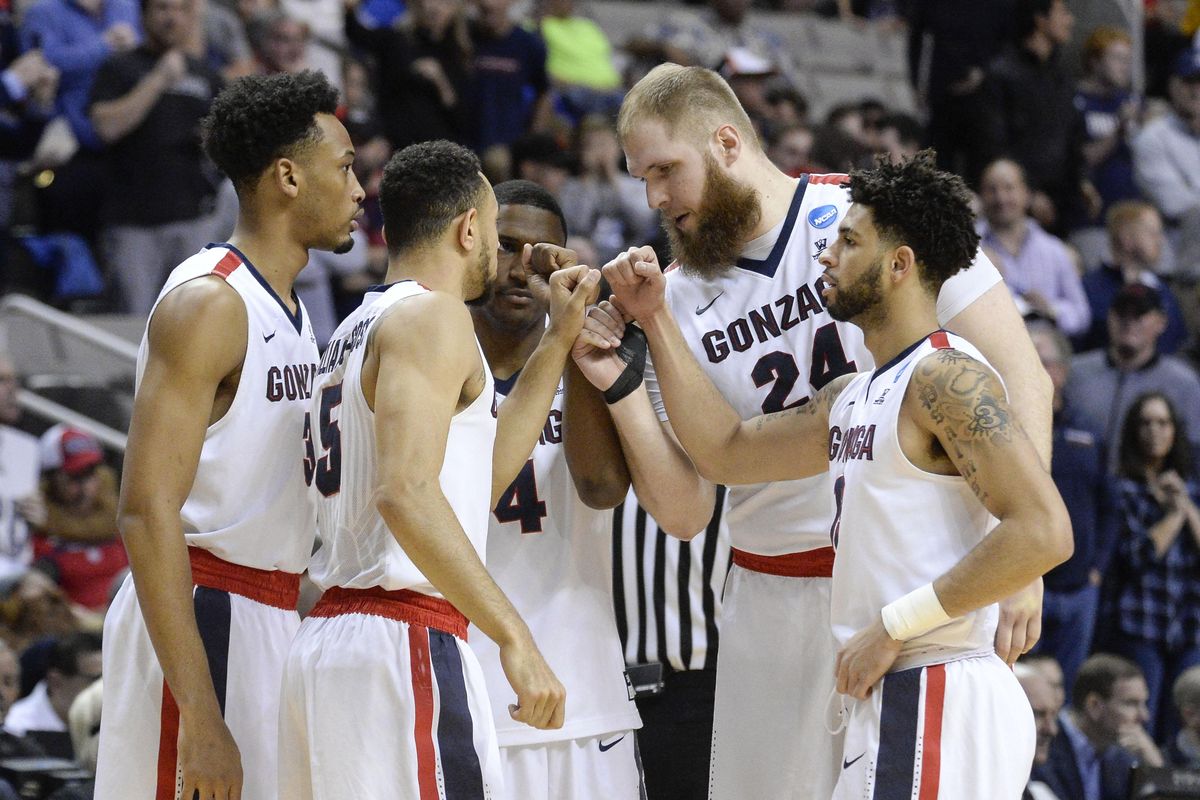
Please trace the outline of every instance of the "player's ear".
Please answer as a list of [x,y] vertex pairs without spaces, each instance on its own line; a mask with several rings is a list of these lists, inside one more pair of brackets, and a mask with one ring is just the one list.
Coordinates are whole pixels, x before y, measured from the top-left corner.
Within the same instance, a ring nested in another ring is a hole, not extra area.
[[898,280],[914,272],[916,265],[916,260],[914,251],[908,245],[903,245],[895,249],[893,253],[890,265],[891,276],[894,280]]
[[478,210],[472,207],[460,216],[456,225],[456,236],[458,244],[463,250],[468,252],[472,250],[479,235],[479,217]]
[[294,198],[298,196],[300,184],[300,179],[296,162],[288,158],[278,158],[272,166],[272,179],[279,188],[287,197]]
[[717,129],[714,135],[717,152],[715,154],[718,161],[729,167],[740,155],[743,143],[740,132],[732,125],[726,124]]

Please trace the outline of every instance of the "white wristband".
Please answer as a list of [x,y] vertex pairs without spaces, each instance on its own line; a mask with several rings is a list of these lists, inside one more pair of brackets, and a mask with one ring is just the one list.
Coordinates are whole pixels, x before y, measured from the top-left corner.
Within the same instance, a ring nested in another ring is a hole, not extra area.
[[899,641],[907,641],[923,635],[952,620],[943,609],[931,582],[904,596],[883,607],[881,614],[884,627],[893,639]]

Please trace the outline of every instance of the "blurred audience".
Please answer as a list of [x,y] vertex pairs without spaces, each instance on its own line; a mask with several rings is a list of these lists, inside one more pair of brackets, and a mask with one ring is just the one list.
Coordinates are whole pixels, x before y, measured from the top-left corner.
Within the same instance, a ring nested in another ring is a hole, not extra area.
[[1119,509],[1121,525],[1105,600],[1105,618],[1115,622],[1112,641],[1118,652],[1138,663],[1148,687],[1149,727],[1159,741],[1166,740],[1177,728],[1167,691],[1185,670],[1200,663],[1200,517],[1200,486],[1195,481],[1195,460],[1183,422],[1171,400],[1162,393],[1152,392],[1137,396],[1124,420],[1119,449]]
[[596,249],[600,263],[607,262],[630,246],[629,242],[644,242],[652,238],[659,217],[647,205],[644,185],[624,172],[622,167],[623,157],[614,123],[606,117],[594,115],[582,121],[577,133],[580,175],[566,181],[559,192],[558,197],[567,220],[568,231],[589,238]]
[[1050,377],[1054,388],[1051,474],[1069,512],[1076,546],[1072,557],[1045,576],[1041,639],[1037,647],[1055,658],[1059,664],[1066,684],[1071,684],[1077,671],[1090,651],[1100,596],[1100,586],[1112,554],[1116,531],[1116,481],[1107,474],[1103,434],[1066,402],[1064,394],[1070,368],[1071,348],[1063,333],[1048,322],[1039,320],[1029,323],[1029,332],[1042,363]]
[[530,130],[543,130],[549,127],[553,111],[546,65],[547,49],[539,35],[517,25],[513,15],[514,0],[472,0],[477,13],[470,30],[474,49],[474,102],[477,113],[478,131],[474,142],[481,154],[510,145]]
[[811,155],[814,143],[814,134],[807,125],[796,123],[775,128],[769,135],[766,141],[766,151],[773,164],[791,177],[799,177],[802,173],[810,171]]
[[1065,800],[1127,800],[1130,795],[1132,767],[1139,762],[1161,767],[1163,759],[1143,726],[1148,722],[1146,683],[1138,667],[1126,659],[1108,654],[1096,654],[1086,660],[1079,671],[1071,693],[1071,705],[1059,718],[1060,734],[1052,740],[1046,762],[1034,766],[1033,777],[1047,785],[1056,796]]
[[1179,239],[1176,260],[1176,274],[1192,282],[1200,279],[1200,51],[1188,50],[1179,56],[1169,83],[1170,109],[1166,114],[1147,123],[1132,143],[1135,178],[1140,189],[1174,228]]
[[1091,32],[1083,46],[1084,76],[1076,86],[1075,103],[1083,117],[1084,137],[1082,148],[1090,179],[1102,202],[1101,213],[1105,213],[1113,203],[1140,197],[1133,176],[1133,158],[1129,143],[1138,130],[1141,112],[1140,101],[1131,91],[1133,55],[1131,38],[1125,30],[1102,25]]
[[1110,259],[1084,275],[1082,281],[1091,311],[1091,325],[1086,333],[1075,338],[1076,348],[1081,351],[1106,347],[1109,343],[1107,317],[1114,298],[1124,286],[1139,284],[1144,285],[1159,293],[1167,325],[1158,343],[1158,351],[1165,354],[1176,353],[1184,346],[1188,333],[1182,310],[1174,292],[1155,272],[1161,261],[1165,243],[1162,219],[1155,208],[1144,201],[1124,200],[1112,205],[1106,217]]
[[1095,429],[1103,431],[1109,471],[1117,472],[1120,427],[1135,398],[1146,392],[1155,391],[1165,394],[1181,412],[1194,445],[1197,427],[1200,423],[1200,379],[1191,365],[1176,356],[1160,354],[1157,343],[1165,330],[1167,322],[1160,293],[1142,284],[1123,286],[1114,299],[1107,316],[1109,340],[1108,348],[1076,355],[1072,360],[1070,376],[1065,391],[1065,400]]
[[[1034,717],[1036,740],[1034,759],[1034,768],[1040,767],[1048,762],[1051,744],[1059,732],[1058,717],[1062,705],[1061,699],[1043,673],[1036,668],[1019,661],[1014,667],[1014,673],[1021,685],[1029,701]],[[1044,782],[1031,780],[1023,799],[1034,800],[1059,800]]]
[[38,565],[52,577],[71,601],[91,610],[101,611],[107,606],[109,589],[115,576],[124,570],[128,561],[116,527],[118,491],[118,479],[115,471],[106,464],[99,440],[83,431],[58,424],[48,430],[41,438],[42,493],[47,511],[45,522],[35,526],[34,553]]
[[36,438],[16,428],[22,416],[22,410],[17,400],[17,394],[20,387],[18,376],[10,356],[0,349],[0,581],[8,581],[21,574],[33,559],[29,527],[30,522],[36,525],[45,522],[46,509],[38,490],[39,462],[39,446]]
[[[55,642],[51,651],[45,678],[38,682],[31,693],[13,704],[4,720],[4,728],[18,736],[30,734],[67,734],[70,708],[77,696],[101,677],[101,638],[96,633],[76,633],[61,638]],[[60,737],[45,737],[45,741],[53,741]],[[66,740],[69,749],[69,736]]]
[[1200,665],[1186,670],[1176,679],[1172,688],[1172,697],[1177,715],[1181,722],[1180,729],[1176,735],[1168,740],[1164,752],[1167,761],[1174,766],[1200,770]]
[[184,52],[192,18],[188,9],[193,0],[144,0],[142,23],[146,37],[141,46],[105,60],[92,88],[91,118],[97,135],[106,145],[107,172],[103,238],[108,274],[120,291],[125,312],[147,317],[169,271],[209,242],[219,239],[211,218],[217,193],[218,174],[201,149],[200,124],[221,86],[221,78],[201,60]]
[[1074,19],[1066,0],[1017,0],[1014,11],[1015,41],[990,64],[977,111],[981,118],[981,139],[977,145],[988,160],[1004,156],[1013,159],[1024,168],[1033,191],[1029,212],[1042,226],[1057,233],[1065,231],[1072,221],[1083,218],[1082,192],[1085,172],[1081,149],[1083,137],[1082,119],[1075,106],[1073,80],[1060,61],[1060,49],[1070,41]]
[[1052,321],[1068,336],[1084,333],[1091,321],[1091,313],[1072,254],[1061,240],[1045,231],[1029,214],[1031,196],[1025,170],[1016,161],[1001,159],[989,165],[983,172],[980,183],[980,193],[984,217],[978,224],[982,244],[993,249],[1000,257],[1000,268],[1011,292],[1039,315]]
[[562,108],[574,122],[591,113],[616,114],[623,96],[622,81],[613,59],[613,48],[607,34],[595,21],[577,12],[575,0],[535,0],[538,14],[538,29],[547,48],[546,69],[558,93]]

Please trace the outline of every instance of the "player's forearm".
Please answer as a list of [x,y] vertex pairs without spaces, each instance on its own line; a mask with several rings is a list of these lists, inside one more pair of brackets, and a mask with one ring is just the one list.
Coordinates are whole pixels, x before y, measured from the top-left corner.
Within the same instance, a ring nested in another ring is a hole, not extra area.
[[526,363],[512,391],[498,409],[496,437],[493,450],[493,470],[491,504],[495,505],[499,498],[517,476],[533,449],[542,431],[560,381],[571,343],[548,328],[541,341]]
[[737,472],[736,465],[740,454],[735,449],[743,420],[719,392],[695,359],[674,317],[665,308],[642,323],[650,348],[661,394],[674,432],[701,475],[713,482],[725,482]]
[[563,443],[568,467],[577,491],[582,501],[591,508],[604,509],[615,507],[625,499],[630,483],[630,477],[614,423],[601,393],[590,384],[573,362],[568,362],[564,378],[565,388],[563,430]]
[[119,519],[119,527],[128,556],[141,611],[165,680],[183,716],[220,713],[207,660],[195,619],[192,576],[183,532],[178,513],[123,511]]
[[1074,549],[1069,518],[1061,502],[1041,504],[1031,500],[1029,511],[1005,519],[994,529],[954,567],[934,582],[934,591],[947,615],[954,618],[999,601],[1025,588],[1051,569],[1069,558]]
[[512,605],[490,576],[433,476],[425,482],[384,488],[377,503],[378,510],[395,538],[416,567],[443,596],[486,635],[500,646],[530,636],[528,629]]
[[655,413],[644,387],[640,388],[609,407],[617,430],[633,487],[640,503],[655,520],[661,529],[678,538],[690,540],[707,526],[715,499],[715,490],[712,484],[701,476],[687,454],[668,434]]

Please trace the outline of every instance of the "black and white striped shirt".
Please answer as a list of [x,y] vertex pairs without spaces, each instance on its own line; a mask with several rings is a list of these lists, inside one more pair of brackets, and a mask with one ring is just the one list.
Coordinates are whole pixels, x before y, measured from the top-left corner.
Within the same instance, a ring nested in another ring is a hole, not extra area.
[[715,510],[708,527],[688,543],[663,533],[630,491],[625,503],[615,509],[613,521],[613,598],[618,630],[627,664],[659,662],[679,671],[716,668],[719,618],[724,585],[730,564],[730,540],[724,519],[726,487],[717,487]]

